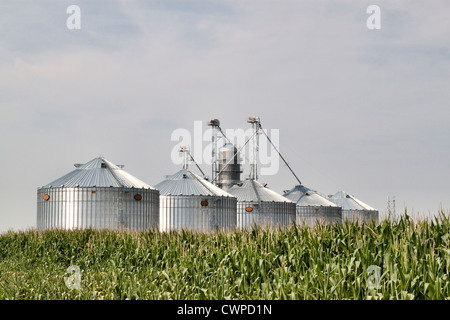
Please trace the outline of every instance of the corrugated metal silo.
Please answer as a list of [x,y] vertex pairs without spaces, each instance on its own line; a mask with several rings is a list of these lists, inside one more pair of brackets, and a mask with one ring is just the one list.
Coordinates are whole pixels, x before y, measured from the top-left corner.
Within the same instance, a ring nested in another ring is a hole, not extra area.
[[296,206],[294,202],[280,195],[254,179],[249,178],[228,190],[228,193],[236,197],[238,201],[237,220],[237,227],[240,229],[250,229],[255,225],[265,228],[270,227],[278,227],[285,228],[294,222],[296,217]]
[[379,214],[378,210],[373,208],[365,203],[357,199],[352,195],[344,191],[339,191],[333,195],[328,196],[329,200],[338,205],[342,207],[342,218],[344,222],[344,220],[364,222],[368,222],[372,220],[378,221]]
[[239,162],[239,157],[238,152],[236,147],[229,143],[219,149],[218,156],[218,177],[217,186],[226,191],[230,189],[234,185],[240,182],[241,180],[240,176],[242,172],[240,163]]
[[158,228],[159,218],[159,191],[123,170],[121,166],[115,165],[103,157],[98,157],[84,164],[75,164],[76,169],[56,180],[42,187],[37,189],[37,230],[42,230],[54,228],[69,229],[83,229],[87,228],[125,230],[145,230],[151,228]]
[[296,185],[294,188],[286,192],[283,196],[296,203],[296,223],[300,225],[305,224],[311,227],[318,223],[325,224],[333,224],[342,222],[342,208],[320,195],[315,191],[302,185]]
[[167,178],[154,186],[160,191],[160,231],[180,230],[182,229],[200,232],[223,231],[231,231],[236,229],[236,198],[207,181],[189,170],[185,168],[172,175],[165,177]]

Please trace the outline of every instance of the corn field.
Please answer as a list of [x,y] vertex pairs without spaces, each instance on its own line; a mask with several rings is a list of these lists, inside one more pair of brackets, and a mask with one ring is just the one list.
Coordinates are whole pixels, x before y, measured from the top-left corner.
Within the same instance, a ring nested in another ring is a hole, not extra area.
[[[258,300],[321,299],[326,300],[357,299],[424,299],[441,300],[450,298],[450,220],[441,212],[437,219],[417,221],[406,215],[396,221],[390,219],[363,225],[347,222],[340,225],[319,225],[314,228],[294,225],[285,230],[263,229],[255,228],[251,230],[209,234],[184,231],[164,233],[154,230],[139,232],[100,231],[91,229],[68,231],[63,230],[7,232],[0,235],[0,299],[162,299],[189,300],[206,299]],[[70,266],[78,271],[78,286],[71,285],[72,274]]]

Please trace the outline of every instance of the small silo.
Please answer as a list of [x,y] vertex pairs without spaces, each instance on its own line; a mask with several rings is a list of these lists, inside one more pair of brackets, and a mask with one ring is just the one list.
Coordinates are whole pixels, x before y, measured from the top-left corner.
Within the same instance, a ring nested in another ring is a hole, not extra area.
[[227,192],[236,197],[238,201],[237,208],[237,228],[242,229],[250,229],[255,225],[264,228],[271,227],[275,228],[279,227],[284,228],[288,226],[294,222],[296,217],[296,207],[295,203],[270,189],[255,179],[249,178],[229,189]]
[[154,186],[160,191],[160,219],[159,221],[160,231],[181,230],[188,230],[200,232],[223,231],[231,231],[236,229],[236,198],[197,175],[186,168],[184,168],[174,174],[166,177],[167,178]]
[[103,157],[98,157],[84,164],[75,164],[76,169],[37,190],[37,229],[42,230],[55,228],[62,229],[82,229],[89,228],[100,229],[133,230],[139,231],[151,228],[158,228],[159,218],[159,191],[123,170],[123,166],[115,165]]
[[315,191],[302,185],[296,185],[295,187],[285,193],[284,196],[296,203],[296,223],[300,225],[304,224],[313,227],[316,223],[327,224],[342,223],[342,208],[322,196]]
[[230,189],[233,186],[241,181],[241,173],[242,173],[238,152],[236,147],[229,142],[219,149],[218,156],[218,171],[217,186],[222,189],[226,191]]
[[347,220],[351,221],[368,222],[372,220],[378,221],[379,214],[378,210],[373,208],[365,203],[359,200],[352,195],[344,191],[339,191],[333,195],[328,196],[329,200],[341,207],[342,207],[342,219],[343,221]]

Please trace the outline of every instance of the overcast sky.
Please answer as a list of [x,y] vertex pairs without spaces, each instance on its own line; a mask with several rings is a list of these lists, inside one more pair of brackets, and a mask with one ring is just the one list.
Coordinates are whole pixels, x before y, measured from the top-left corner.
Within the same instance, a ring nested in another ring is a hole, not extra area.
[[[177,143],[170,138],[175,129],[194,130],[194,121],[207,121],[218,117],[224,129],[248,129],[247,117],[259,114],[264,129],[279,129],[279,148],[303,183],[325,195],[344,190],[384,213],[388,196],[395,196],[397,213],[407,211],[435,215],[441,206],[446,212],[450,207],[450,2],[446,0],[420,1],[250,0],[70,1],[33,1],[3,0],[0,4],[0,233],[9,229],[22,230],[36,226],[36,189],[73,170],[73,163],[84,163],[100,155],[117,164],[125,164],[125,170],[153,186],[181,167],[171,161],[172,150]],[[280,163],[278,174],[262,176],[260,180],[279,193],[294,186],[296,181],[287,168]],[[81,8],[81,30],[71,30],[66,27],[67,7],[74,4]],[[369,30],[366,25],[368,5],[377,4],[381,10],[381,30]],[[208,174],[211,167],[202,163],[203,170]]]

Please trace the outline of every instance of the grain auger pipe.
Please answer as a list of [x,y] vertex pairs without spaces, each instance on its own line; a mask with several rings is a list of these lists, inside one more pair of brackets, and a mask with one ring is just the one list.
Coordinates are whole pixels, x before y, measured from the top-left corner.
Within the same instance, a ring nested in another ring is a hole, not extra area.
[[[180,146],[180,148],[179,152],[182,152],[189,156],[191,161],[195,164],[205,179],[206,179],[206,176],[194,159],[190,152],[190,151],[189,147]],[[184,163],[183,165],[183,169],[188,169],[188,162],[186,156],[185,157]]]
[[301,181],[300,180],[294,172],[287,162],[276,147],[272,142],[270,138],[268,136],[264,130],[263,131],[260,123],[259,126],[259,127],[268,140],[274,148],[279,155],[280,157],[291,172],[294,176],[300,185],[302,185]]

